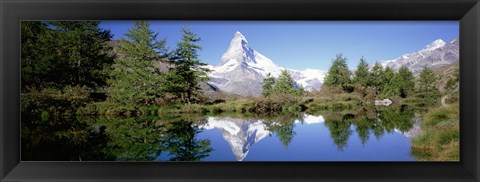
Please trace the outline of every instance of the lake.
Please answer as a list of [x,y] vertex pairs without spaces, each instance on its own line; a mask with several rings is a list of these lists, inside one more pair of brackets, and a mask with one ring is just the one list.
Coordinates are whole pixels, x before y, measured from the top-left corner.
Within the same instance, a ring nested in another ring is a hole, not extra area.
[[160,116],[156,115],[132,117],[80,116],[22,116],[22,161],[413,161],[417,160],[411,154],[411,137],[416,135],[420,130],[420,118],[414,109],[385,107],[370,109],[361,109],[350,112],[298,113],[265,115],[243,114],[226,114],[205,116],[199,115],[176,115]]

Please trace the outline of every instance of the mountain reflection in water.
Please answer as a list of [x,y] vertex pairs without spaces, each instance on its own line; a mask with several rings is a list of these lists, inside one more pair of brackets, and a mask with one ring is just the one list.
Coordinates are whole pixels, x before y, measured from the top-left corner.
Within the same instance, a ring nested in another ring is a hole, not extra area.
[[[321,115],[317,116],[313,115],[304,114],[304,116],[296,119],[292,122],[278,121],[266,121],[263,119],[243,119],[228,117],[209,117],[206,123],[198,126],[204,131],[200,134],[205,138],[215,138],[215,131],[220,131],[223,139],[227,144],[237,161],[241,161],[245,159],[251,149],[254,156],[256,152],[264,153],[264,151],[257,151],[253,146],[258,143],[263,150],[268,150],[272,155],[266,154],[262,156],[256,156],[249,160],[264,160],[268,161],[275,160],[308,160],[301,157],[311,156],[312,161],[319,158],[312,152],[318,149],[320,154],[322,150],[338,153],[337,157],[342,158],[341,154],[349,155],[353,151],[370,150],[363,150],[371,145],[366,145],[367,141],[357,136],[352,136],[354,131],[361,136],[363,135],[354,129],[358,128],[361,133],[362,128],[350,126],[342,135],[335,136],[336,133],[330,133],[325,124],[325,118]],[[408,138],[419,132],[419,118],[415,117],[415,122],[411,129],[405,132],[396,128],[383,134],[377,138],[369,141],[374,147],[381,143],[391,143],[389,145],[394,148],[400,145],[403,149],[386,153],[379,155],[390,155],[389,160],[413,160],[409,154],[410,143]],[[291,132],[285,132],[285,130],[271,130],[275,127],[280,128],[284,125],[293,124],[295,129]],[[225,161],[230,159],[224,158],[225,154],[216,156],[215,152],[206,159]],[[376,160],[372,158],[375,154],[373,153],[367,156],[358,156],[358,158],[353,160]],[[352,147],[350,148],[341,141],[343,137],[350,138]],[[315,141],[321,141],[323,147],[314,146]],[[289,133],[297,136],[283,137],[285,133]],[[354,140],[358,140],[358,143],[362,143],[360,146],[356,145]],[[226,153],[225,147],[214,147],[213,148],[223,149]],[[282,138],[290,139],[290,141],[282,141]],[[381,142],[381,137],[385,137],[385,141]],[[268,140],[262,144],[261,140]],[[373,132],[368,135],[375,136]],[[217,143],[222,143],[217,138]],[[396,154],[401,155],[399,159]],[[285,147],[278,147],[282,144]],[[328,137],[330,141],[324,139]],[[314,132],[312,129],[318,129]],[[323,139],[317,140],[319,137]]]
[[86,117],[76,116],[43,118],[34,116],[22,116],[22,161],[29,161],[216,161],[409,161],[416,160],[411,154],[411,145],[410,138],[420,132],[420,118],[412,109],[400,108],[385,108],[376,110],[361,110],[351,114],[334,112],[315,114],[299,113],[261,116],[240,114],[229,114],[213,116],[186,115],[164,116],[116,117]]
[[[208,122],[200,126],[200,128],[206,130],[217,129],[222,131],[222,135],[224,139],[228,142],[237,161],[241,161],[245,158],[248,153],[251,146],[266,137],[271,135],[272,132],[268,130],[268,128],[264,120],[245,120],[236,118],[226,117],[223,118],[219,117],[209,117]],[[317,123],[324,122],[323,116],[314,116],[305,114],[305,117],[303,118],[304,124],[312,124]],[[271,125],[281,125],[281,123],[275,123],[275,122]],[[295,123],[299,123],[299,121],[295,119]]]

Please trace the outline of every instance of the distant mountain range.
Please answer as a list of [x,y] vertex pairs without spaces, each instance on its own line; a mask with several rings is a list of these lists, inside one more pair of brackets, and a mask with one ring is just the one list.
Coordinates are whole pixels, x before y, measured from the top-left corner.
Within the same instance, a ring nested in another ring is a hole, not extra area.
[[[278,77],[282,70],[287,70],[298,85],[303,87],[307,90],[320,89],[322,85],[327,72],[326,70],[309,69],[301,70],[295,70],[278,66],[272,60],[253,49],[249,44],[245,36],[236,31],[229,47],[222,57],[219,65],[208,65],[207,67],[213,71],[209,73],[211,80],[207,83],[223,91],[244,96],[257,96],[261,94],[261,88],[265,77],[270,74],[274,77]],[[419,51],[405,54],[393,60],[378,61],[383,67],[390,67],[397,71],[402,66],[406,66],[416,75],[420,72],[423,67],[438,68],[455,62],[459,60],[459,40],[455,39],[448,43],[438,39]]]
[[393,60],[381,61],[382,66],[392,68],[397,71],[401,66],[405,66],[411,70],[416,76],[425,66],[431,68],[437,68],[451,64],[459,60],[459,42],[457,38],[447,43],[440,39],[437,39],[422,49],[418,51],[410,53],[407,53]]

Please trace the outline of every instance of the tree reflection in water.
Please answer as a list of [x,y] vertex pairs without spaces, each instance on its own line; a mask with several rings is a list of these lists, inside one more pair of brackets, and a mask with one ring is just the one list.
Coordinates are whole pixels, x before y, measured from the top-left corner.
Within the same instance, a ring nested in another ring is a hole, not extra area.
[[372,108],[362,108],[357,110],[355,114],[324,113],[323,115],[325,119],[325,124],[329,129],[332,138],[339,151],[343,151],[345,147],[347,147],[348,140],[353,132],[351,126],[353,125],[358,136],[363,145],[368,141],[371,131],[378,140],[386,133],[384,132],[390,133],[396,130],[404,133],[412,129],[415,122],[415,118],[414,109],[403,106],[399,108],[391,107],[383,107],[373,108],[376,117],[371,114],[367,114],[372,112]]
[[[210,141],[205,139],[201,140],[195,138],[196,134],[200,133],[200,130],[194,126],[193,122],[189,121],[179,120],[181,121],[170,122],[166,127],[165,137],[161,141],[161,146],[168,152],[170,156],[169,161],[199,161],[204,158],[209,156],[209,153],[214,150],[210,147]],[[198,122],[205,121],[203,120]]]
[[[110,161],[114,160],[125,161],[148,161],[159,160],[182,161],[199,161],[209,157],[214,150],[209,139],[202,139],[198,136],[204,130],[201,126],[207,124],[209,116],[196,116],[189,115],[167,116],[117,117],[98,116],[94,117],[83,117],[71,115],[63,116],[45,116],[35,115],[31,116],[23,114],[22,119],[22,161]],[[355,111],[345,112],[327,112],[314,114],[323,116],[325,127],[329,130],[330,136],[338,151],[346,150],[350,137],[355,131],[363,146],[374,135],[378,140],[386,133],[399,132],[404,133],[410,130],[415,122],[415,110],[407,107],[379,107],[377,108],[361,108]],[[236,115],[229,118],[239,118],[237,122],[261,122],[265,135],[274,134],[286,149],[298,133],[294,130],[298,123],[303,124],[304,117],[309,116],[303,113],[293,114],[265,115]],[[226,116],[214,116],[220,118]]]

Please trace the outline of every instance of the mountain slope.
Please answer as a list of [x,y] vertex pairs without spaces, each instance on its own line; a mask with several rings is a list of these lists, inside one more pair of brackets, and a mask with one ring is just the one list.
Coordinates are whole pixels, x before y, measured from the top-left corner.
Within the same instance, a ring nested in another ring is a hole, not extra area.
[[251,48],[246,38],[241,33],[236,31],[227,51],[223,55],[220,64],[217,66],[210,65],[207,67],[213,70],[209,75],[211,78],[210,83],[215,86],[224,91],[246,96],[250,95],[257,96],[261,94],[261,88],[263,83],[263,79],[269,74],[275,77],[279,76],[282,70],[286,69],[297,83],[308,90],[315,89],[319,89],[325,76],[325,71],[309,69],[302,71],[294,70],[281,67],[277,65],[270,59]]
[[451,64],[452,63],[459,60],[459,43],[458,39],[455,39],[448,43],[447,43],[440,39],[437,39],[422,49],[418,51],[410,53],[405,54],[393,60],[381,61],[379,62],[385,67],[389,67],[395,70],[399,70],[401,66],[405,66],[408,68],[416,75],[426,66],[430,68],[436,68]]

